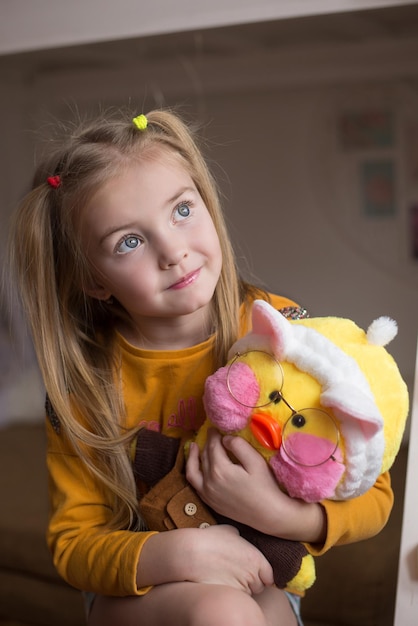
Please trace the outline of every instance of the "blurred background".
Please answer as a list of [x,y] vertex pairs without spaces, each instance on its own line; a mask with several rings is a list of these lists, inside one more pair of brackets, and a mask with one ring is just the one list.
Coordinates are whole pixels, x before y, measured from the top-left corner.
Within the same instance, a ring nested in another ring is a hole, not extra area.
[[[398,0],[233,0],[119,1],[83,0],[62,3],[51,0],[1,0],[0,5],[0,260],[2,264],[10,214],[29,186],[43,140],[55,134],[56,122],[76,120],[110,107],[130,106],[138,114],[156,107],[174,107],[200,126],[207,156],[222,193],[225,212],[243,276],[273,291],[288,296],[306,307],[312,315],[348,316],[365,329],[377,316],[388,315],[397,320],[400,333],[389,347],[412,393],[413,389],[418,321],[418,3]],[[79,595],[57,578],[45,545],[44,534],[47,521],[47,489],[44,462],[44,392],[29,340],[16,305],[10,306],[3,292],[0,302],[0,498],[3,504],[0,519],[0,625],[80,626],[84,619]],[[330,551],[318,564],[318,582],[304,604],[305,626],[393,626],[408,441],[408,434],[393,475],[396,508],[386,529],[374,540]],[[403,607],[412,607],[410,585],[417,583],[415,552],[405,543],[400,595]],[[411,482],[409,512],[403,527],[417,528]],[[417,621],[401,614],[396,626],[412,626]],[[416,531],[407,537],[416,546]]]

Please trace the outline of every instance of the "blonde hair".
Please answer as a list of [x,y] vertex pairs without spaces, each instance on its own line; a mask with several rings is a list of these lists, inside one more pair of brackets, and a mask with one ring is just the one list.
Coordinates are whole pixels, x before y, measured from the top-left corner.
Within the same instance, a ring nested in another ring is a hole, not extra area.
[[[123,430],[124,417],[123,400],[118,381],[118,365],[115,361],[114,340],[115,315],[124,315],[124,310],[88,296],[85,287],[92,283],[91,270],[81,248],[77,231],[77,215],[97,188],[137,158],[157,149],[174,154],[181,162],[193,180],[210,214],[219,237],[223,259],[221,274],[214,294],[213,307],[213,321],[216,332],[215,363],[221,365],[226,358],[227,351],[238,336],[240,303],[253,289],[239,280],[235,259],[222,212],[217,187],[199,148],[194,132],[179,116],[170,111],[156,110],[147,114],[148,126],[143,133],[132,124],[132,114],[105,115],[70,132],[63,144],[51,152],[37,169],[32,190],[23,201],[15,215],[10,236],[10,255],[22,301],[32,332],[36,352],[50,403],[74,449],[84,464],[99,480],[114,511],[113,527],[133,527],[139,520],[135,485],[128,454],[129,436]],[[47,178],[59,175],[60,186],[48,185]]]

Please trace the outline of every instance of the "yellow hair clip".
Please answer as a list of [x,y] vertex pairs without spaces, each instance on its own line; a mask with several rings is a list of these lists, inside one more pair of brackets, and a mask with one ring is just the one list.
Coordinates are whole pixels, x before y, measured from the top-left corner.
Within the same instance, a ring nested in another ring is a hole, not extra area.
[[141,114],[131,120],[134,124],[140,131],[144,131],[147,127],[148,121],[145,115]]

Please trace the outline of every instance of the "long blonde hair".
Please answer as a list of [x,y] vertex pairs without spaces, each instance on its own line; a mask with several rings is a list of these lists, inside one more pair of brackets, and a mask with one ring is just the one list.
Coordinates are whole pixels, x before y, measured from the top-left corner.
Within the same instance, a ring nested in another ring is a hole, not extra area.
[[[193,131],[176,113],[157,110],[147,114],[148,125],[145,132],[139,131],[132,122],[132,116],[124,113],[105,115],[70,132],[58,149],[52,150],[37,169],[32,190],[24,199],[14,217],[10,238],[10,256],[22,302],[31,328],[36,352],[49,400],[73,448],[87,468],[94,473],[107,494],[114,513],[112,527],[133,527],[139,520],[135,485],[128,455],[128,436],[123,429],[124,407],[117,377],[118,365],[115,361],[114,340],[115,315],[124,315],[123,310],[87,295],[85,286],[91,284],[91,271],[79,242],[76,216],[99,186],[145,152],[156,147],[175,154],[189,173],[210,213],[219,237],[223,259],[222,270],[213,301],[213,322],[216,330],[215,363],[222,364],[229,348],[238,336],[240,304],[252,290],[239,280],[234,256],[221,208],[217,187],[203,157]],[[49,176],[59,176],[60,185],[54,188],[46,181]]]

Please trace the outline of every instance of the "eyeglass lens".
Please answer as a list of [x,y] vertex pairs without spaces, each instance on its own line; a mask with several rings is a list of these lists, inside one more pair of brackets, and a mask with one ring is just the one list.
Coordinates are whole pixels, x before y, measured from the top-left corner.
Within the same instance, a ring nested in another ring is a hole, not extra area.
[[309,467],[321,465],[331,459],[339,446],[339,433],[338,428],[333,418],[326,412],[320,409],[308,408],[296,412],[288,419],[284,426],[282,433],[282,446],[286,455],[296,463]]
[[[228,390],[235,399],[244,406],[255,408],[259,408],[271,404],[279,394],[282,388],[284,377],[282,368],[278,361],[271,355],[262,351],[253,350],[243,354],[237,354],[229,366],[228,370],[227,379]],[[252,388],[251,381],[252,371],[263,371],[263,389],[260,389],[256,384],[256,388]]]

